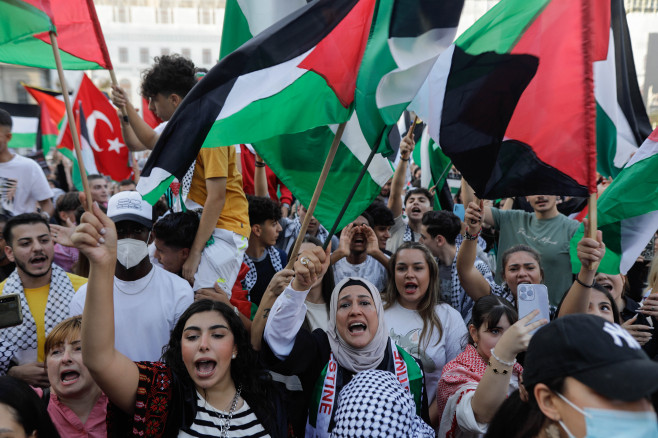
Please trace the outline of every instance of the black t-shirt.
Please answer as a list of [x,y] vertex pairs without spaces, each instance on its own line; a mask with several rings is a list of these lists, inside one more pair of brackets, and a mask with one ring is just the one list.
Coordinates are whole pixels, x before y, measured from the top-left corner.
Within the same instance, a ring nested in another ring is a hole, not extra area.
[[12,273],[16,266],[15,263],[11,262],[6,265],[2,266],[0,266],[0,282],[3,281]]

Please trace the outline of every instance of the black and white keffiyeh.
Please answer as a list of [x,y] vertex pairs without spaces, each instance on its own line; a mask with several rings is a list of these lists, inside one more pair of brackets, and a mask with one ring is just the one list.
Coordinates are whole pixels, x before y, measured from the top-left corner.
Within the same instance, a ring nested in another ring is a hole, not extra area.
[[[0,330],[0,375],[6,374],[11,361],[19,350],[37,350],[37,342],[36,324],[29,308],[18,272],[14,270],[7,279],[2,295],[17,293],[20,297],[23,316],[23,324]],[[54,264],[52,266],[50,287],[45,312],[45,330],[46,336],[60,322],[67,318],[69,311],[69,304],[75,293],[72,283],[64,270]]]
[[403,237],[403,242],[414,242],[415,240],[415,236],[413,231],[409,225],[407,223]]
[[[257,282],[257,271],[254,262],[245,252],[243,262],[250,268],[242,282],[243,289],[250,291]],[[275,247],[271,246],[266,249],[266,250],[271,262],[271,263],[276,273],[283,269],[282,263],[279,251]]]
[[[286,239],[287,245],[284,252],[288,253],[294,244],[295,241],[301,230],[301,226],[302,224],[298,217],[297,217],[291,221],[284,231],[284,236]],[[328,230],[321,225],[319,225],[317,233],[315,237],[320,241],[323,242],[326,240],[329,234]]]
[[433,429],[417,416],[415,403],[410,393],[403,388],[394,374],[390,372],[381,370],[366,370],[355,375],[352,379],[340,392],[335,417],[335,426],[330,436],[334,438],[361,437],[397,437],[432,438],[436,435]]

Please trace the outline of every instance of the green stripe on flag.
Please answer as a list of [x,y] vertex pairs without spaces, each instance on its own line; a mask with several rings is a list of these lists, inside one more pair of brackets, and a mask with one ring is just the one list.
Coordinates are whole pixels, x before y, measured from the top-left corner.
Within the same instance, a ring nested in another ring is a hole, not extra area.
[[468,28],[454,43],[468,53],[474,55],[489,51],[493,51],[497,53],[508,53],[514,47],[526,30],[541,13],[551,0],[537,0],[530,2],[526,0],[506,0],[498,3],[473,25]]
[[[10,43],[0,46],[0,61],[7,63],[49,69],[55,69],[55,64],[52,46],[41,40],[34,38],[30,40],[21,40],[15,43]],[[71,70],[75,70],[104,69],[99,64],[81,59],[60,50],[59,52],[64,69]]]
[[12,133],[12,138],[7,145],[11,148],[31,148],[35,147],[36,143],[36,133]]
[[604,176],[611,176],[616,177],[620,170],[614,165],[614,161],[617,149],[617,130],[615,124],[597,101],[596,104],[596,131],[597,153],[597,171]]
[[220,51],[220,59],[222,59],[227,55],[232,52],[252,37],[247,21],[237,0],[227,0],[225,10],[224,19],[224,23],[221,40]]
[[1,57],[4,52],[4,46],[14,41],[20,41],[29,38],[33,38],[33,34],[54,30],[51,20],[45,12],[20,0],[2,0],[0,4],[0,20],[2,24],[0,27],[0,58],[4,62],[10,62]]
[[[261,135],[266,132],[269,137],[280,134],[297,132],[299,126],[317,126],[329,123],[346,121],[349,117],[350,109],[343,107],[333,90],[328,87],[325,79],[313,72],[307,72],[280,92],[270,97],[252,102],[246,107],[229,117],[216,121],[209,132],[207,138],[212,140],[204,142],[203,147],[213,147],[243,143],[254,143],[265,139]],[[308,99],[309,95],[313,95],[313,99]],[[299,102],[305,102],[302,107]],[[274,114],[272,109],[276,109]]]

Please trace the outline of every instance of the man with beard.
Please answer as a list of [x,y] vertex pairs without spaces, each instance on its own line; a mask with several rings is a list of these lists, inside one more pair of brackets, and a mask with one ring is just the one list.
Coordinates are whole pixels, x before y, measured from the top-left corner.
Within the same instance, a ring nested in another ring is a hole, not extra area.
[[4,249],[7,245],[2,234],[5,227],[6,223],[9,218],[8,215],[0,214],[0,281],[4,281],[13,271],[16,265],[8,259],[5,253]]
[[[168,343],[170,335],[180,315],[192,304],[194,296],[192,289],[186,280],[151,263],[147,245],[151,239],[152,217],[152,206],[142,199],[141,195],[134,191],[123,191],[111,197],[108,204],[107,215],[116,224],[117,236],[117,261],[113,285],[114,297],[115,347],[122,353],[134,361],[158,361],[162,354],[162,347]],[[87,289],[86,284],[75,295],[70,304],[70,316],[78,315],[83,312]]]
[[[386,249],[393,254],[403,242],[412,241],[419,241],[421,236],[421,226],[423,214],[427,211],[432,210],[432,195],[427,189],[417,188],[410,190],[404,196],[404,203],[402,197],[406,179],[408,163],[414,148],[414,141],[405,136],[400,143],[400,159],[395,171],[392,182],[388,207],[393,214],[395,222],[390,231],[391,236],[387,243]],[[402,214],[403,206],[409,223],[404,222]]]
[[[496,279],[499,283],[502,276],[502,256],[507,249],[518,244],[525,244],[537,250],[541,256],[541,261],[544,268],[544,283],[548,287],[549,301],[551,305],[556,306],[560,303],[562,297],[569,289],[573,281],[569,251],[569,244],[579,225],[577,221],[568,218],[559,212],[557,208],[557,196],[549,195],[534,195],[525,197],[533,208],[533,213],[516,210],[502,210],[494,207],[484,206],[483,219],[485,226],[492,227],[500,233],[498,245]],[[471,187],[464,182],[462,186],[462,193],[465,205],[474,199],[474,193]],[[478,205],[472,204],[474,208],[482,208]]]
[[77,289],[86,283],[86,279],[66,272],[53,263],[54,255],[54,244],[47,221],[42,215],[35,213],[26,213],[11,218],[6,223],[2,234],[6,244],[4,251],[8,259],[16,264],[16,268],[4,282],[0,283],[0,295],[19,294],[23,316],[22,324],[0,330],[0,375],[8,374],[25,381],[31,385],[44,387],[49,385],[48,379],[44,366],[44,345],[46,336],[52,328],[67,317],[68,307]]
[[380,250],[377,237],[369,225],[369,219],[364,212],[341,232],[340,242],[337,250],[332,253],[331,261],[333,265],[335,282],[338,283],[346,277],[357,277],[364,278],[371,282],[379,291],[383,291],[387,281],[387,271],[388,257]]

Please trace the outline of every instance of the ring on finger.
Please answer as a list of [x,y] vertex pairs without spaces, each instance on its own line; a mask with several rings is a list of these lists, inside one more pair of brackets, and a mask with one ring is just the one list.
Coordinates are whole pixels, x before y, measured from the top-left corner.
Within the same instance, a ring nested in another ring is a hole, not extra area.
[[301,260],[299,260],[302,265],[306,267],[309,263],[310,261],[311,260],[307,257],[304,256],[299,259]]

